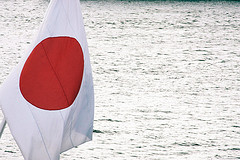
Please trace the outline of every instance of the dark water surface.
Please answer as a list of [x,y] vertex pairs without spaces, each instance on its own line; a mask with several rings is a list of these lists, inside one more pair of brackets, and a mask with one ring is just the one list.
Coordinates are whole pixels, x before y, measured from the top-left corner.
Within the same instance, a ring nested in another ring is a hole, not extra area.
[[[62,154],[61,160],[95,159],[108,160],[127,160],[136,159],[147,160],[188,159],[192,160],[233,159],[240,159],[240,26],[240,2],[234,2],[214,1],[210,2],[164,1],[151,2],[143,1],[81,1],[82,8],[89,46],[94,78],[96,103],[93,141],[80,146]],[[0,83],[2,83],[11,70],[17,63],[23,52],[28,47],[37,31],[42,20],[48,3],[46,0],[0,0]],[[19,160],[23,158],[7,127],[0,142],[0,160]]]

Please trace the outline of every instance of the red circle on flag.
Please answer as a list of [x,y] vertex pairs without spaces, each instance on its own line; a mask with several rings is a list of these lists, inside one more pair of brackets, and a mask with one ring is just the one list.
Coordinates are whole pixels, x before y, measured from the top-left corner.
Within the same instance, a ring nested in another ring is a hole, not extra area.
[[48,110],[58,110],[66,108],[70,106],[74,101],[80,89],[81,84],[83,76],[84,64],[84,58],[82,49],[80,45],[76,39],[69,37],[51,37],[45,39],[38,44],[33,50],[25,63],[20,76],[20,90],[23,96],[28,102],[37,107],[41,109]]

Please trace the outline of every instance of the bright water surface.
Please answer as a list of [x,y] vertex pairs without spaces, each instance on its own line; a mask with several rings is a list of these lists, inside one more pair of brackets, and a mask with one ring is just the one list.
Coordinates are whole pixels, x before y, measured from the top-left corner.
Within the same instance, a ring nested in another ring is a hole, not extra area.
[[[123,1],[81,1],[82,8],[89,46],[94,78],[96,102],[94,132],[94,140],[62,154],[61,160],[95,159],[108,160],[171,160],[188,159],[192,160],[229,159],[240,159],[240,2],[183,2],[175,1],[155,2],[137,1],[133,2]],[[28,47],[37,31],[42,20],[48,4],[47,0],[0,0],[0,83],[2,83],[11,70],[17,63],[23,52]],[[0,160],[23,160],[21,154],[7,127],[0,142]],[[0,114],[1,120],[4,115]]]

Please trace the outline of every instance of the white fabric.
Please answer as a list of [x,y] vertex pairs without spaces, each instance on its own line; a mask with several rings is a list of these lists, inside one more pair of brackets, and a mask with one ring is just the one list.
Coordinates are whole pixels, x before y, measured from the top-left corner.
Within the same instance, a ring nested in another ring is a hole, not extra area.
[[[88,141],[92,139],[92,135],[94,114],[94,96],[93,89],[92,74],[86,38],[80,6],[79,0],[51,0],[44,20],[37,37],[31,46],[29,50],[23,57],[17,66],[2,85],[0,89],[0,101],[3,112],[12,134],[18,145],[25,159],[26,160],[58,160],[61,153],[73,147]],[[19,84],[20,74],[26,60],[33,49],[37,44],[48,37],[57,37],[59,36],[67,36],[75,38],[78,41],[82,48],[84,56],[84,70],[82,82],[80,90],[75,100],[71,106],[65,109],[54,111],[50,111],[37,108],[24,99],[20,91]]]

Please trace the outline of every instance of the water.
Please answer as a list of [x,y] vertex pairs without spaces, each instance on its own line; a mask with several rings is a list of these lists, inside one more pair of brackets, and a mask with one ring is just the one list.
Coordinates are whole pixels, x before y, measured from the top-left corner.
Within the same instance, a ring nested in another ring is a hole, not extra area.
[[[81,3],[90,51],[94,79],[96,103],[93,141],[68,151],[61,155],[62,160],[92,159],[111,160],[130,160],[135,159],[140,160],[194,159],[205,160],[220,159],[224,160],[240,159],[240,31],[240,2],[223,1],[201,2],[175,1],[158,1],[154,2],[140,1],[82,1]],[[48,4],[47,0],[0,0],[0,80],[1,84],[11,70],[17,63],[23,52],[30,44],[39,27]],[[23,159],[19,150],[7,127],[0,142],[0,159],[16,160]]]

